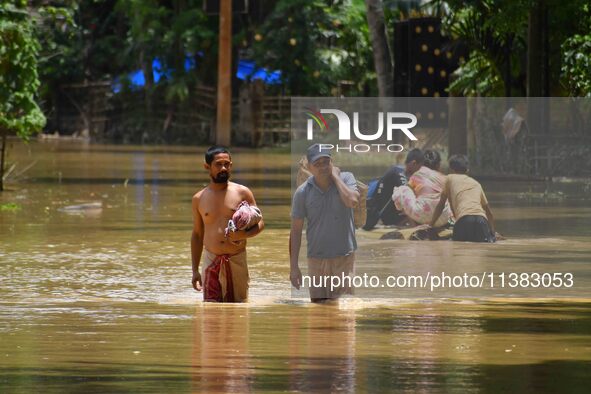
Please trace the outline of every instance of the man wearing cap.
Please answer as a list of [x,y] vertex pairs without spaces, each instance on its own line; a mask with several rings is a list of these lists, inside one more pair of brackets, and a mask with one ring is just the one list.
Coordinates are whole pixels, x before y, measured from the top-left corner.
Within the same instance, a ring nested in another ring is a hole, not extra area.
[[[303,226],[307,222],[306,236],[307,240],[308,273],[309,277],[349,276],[354,274],[354,252],[357,248],[353,212],[359,201],[359,194],[354,176],[349,172],[341,172],[338,167],[333,166],[330,154],[317,143],[307,149],[308,168],[312,175],[296,191],[293,197],[291,217],[290,248],[290,279],[293,286],[299,289],[302,284],[302,274],[298,264]],[[330,287],[320,287],[310,286],[310,295],[312,302],[320,302],[337,298],[342,295],[351,293],[350,287],[346,286],[331,290]]]

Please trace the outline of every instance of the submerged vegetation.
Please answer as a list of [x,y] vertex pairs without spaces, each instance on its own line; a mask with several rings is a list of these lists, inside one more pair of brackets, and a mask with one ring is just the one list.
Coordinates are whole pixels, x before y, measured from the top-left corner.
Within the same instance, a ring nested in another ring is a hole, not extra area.
[[0,212],[8,211],[12,211],[12,212],[21,210],[21,206],[15,203],[1,203],[0,206]]

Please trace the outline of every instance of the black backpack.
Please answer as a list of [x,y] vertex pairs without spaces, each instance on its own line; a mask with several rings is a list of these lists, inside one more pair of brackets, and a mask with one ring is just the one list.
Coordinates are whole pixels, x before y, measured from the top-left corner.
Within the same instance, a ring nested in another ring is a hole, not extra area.
[[372,230],[381,218],[383,224],[388,225],[393,225],[399,223],[404,216],[402,212],[396,210],[392,200],[392,195],[394,187],[406,185],[407,181],[405,174],[404,166],[393,166],[380,178],[372,179],[368,184],[368,188],[366,205],[367,209],[367,217],[363,229],[367,231]]

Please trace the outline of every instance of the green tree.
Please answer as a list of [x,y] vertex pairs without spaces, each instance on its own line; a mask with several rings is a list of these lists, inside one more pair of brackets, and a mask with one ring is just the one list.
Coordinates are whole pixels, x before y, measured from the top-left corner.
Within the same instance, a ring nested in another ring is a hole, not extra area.
[[81,84],[88,82],[107,81],[127,70],[129,66],[125,61],[125,47],[122,38],[127,28],[125,21],[114,11],[116,0],[95,0],[91,1],[81,0],[29,0],[29,12],[35,23],[35,30],[40,46],[38,57],[38,67],[41,84],[39,95],[41,106],[48,118],[48,128],[53,129],[59,120],[63,103],[67,100],[77,109],[86,129],[90,130],[90,119],[85,101],[87,97],[74,94],[66,85]]
[[[121,56],[130,67],[126,72],[140,67],[145,79],[145,86],[141,92],[125,91],[122,100],[139,94],[143,96],[145,105],[143,111],[136,111],[135,125],[145,133],[160,135],[167,141],[167,131],[174,112],[187,103],[189,97],[198,80],[206,73],[211,72],[211,67],[204,67],[203,60],[209,61],[217,55],[212,50],[211,42],[215,39],[214,27],[203,12],[203,0],[173,0],[169,1],[153,0],[118,0],[115,9],[117,13],[125,22],[128,28],[124,35],[125,48]],[[156,101],[162,97],[166,103],[166,118],[161,129],[155,129],[154,114],[156,109]],[[166,71],[165,76],[156,84],[154,80],[153,61],[156,57],[160,60],[162,71]],[[197,66],[191,70],[185,70],[185,60],[188,55],[192,56]]]
[[[585,64],[581,57],[586,52],[583,36],[589,32],[581,23],[588,5],[588,0],[571,0],[567,2],[560,0],[432,0],[428,6],[435,5],[443,14],[442,24],[444,33],[465,43],[470,51],[469,60],[456,71],[457,78],[449,87],[467,95],[498,96],[524,95],[533,87],[534,95],[560,95],[565,93],[560,80],[561,75],[566,76],[568,71],[563,68],[564,61],[569,57],[577,76],[583,76]],[[569,43],[564,42],[571,36]]]
[[0,159],[0,191],[3,190],[3,184],[6,144],[7,134],[13,133],[26,140],[34,133],[40,131],[45,123],[45,117],[35,100],[39,84],[37,69],[37,55],[39,48],[39,44],[34,33],[31,20],[26,8],[26,0],[11,0],[0,5],[0,132],[2,141]]
[[251,33],[254,39],[254,57],[259,64],[270,70],[280,70],[286,87],[285,93],[297,95],[336,95],[338,82],[345,80],[353,83],[352,94],[361,93],[365,90],[368,82],[376,79],[374,69],[366,17],[365,4],[364,0],[279,0],[272,12],[260,26],[253,26]]
[[526,48],[528,10],[532,0],[449,0],[433,2],[439,10],[445,10],[442,20],[442,32],[455,40],[460,40],[470,51],[469,59],[455,72],[457,78],[450,86],[450,90],[454,90],[466,95],[501,96],[511,96],[513,90],[517,90],[520,96],[525,90],[524,85],[518,85],[524,79],[525,59],[522,55]]
[[591,5],[585,4],[582,9],[583,13],[585,17],[581,23],[581,31],[588,32],[585,34],[576,34],[566,40],[562,47],[564,60],[562,67],[562,75],[565,81],[570,94],[574,96],[582,96],[591,97],[591,32]]
[[157,57],[161,60],[163,68],[173,71],[166,83],[166,97],[170,100],[184,101],[188,96],[189,89],[196,79],[196,71],[185,72],[184,67],[185,57],[189,54],[194,55],[199,62],[199,52],[209,48],[208,43],[215,38],[215,33],[209,25],[203,10],[202,0],[173,0],[169,2],[154,0],[118,0],[116,7],[117,12],[125,19],[129,27],[126,33],[124,54],[129,63],[142,69],[146,82],[146,91],[151,91],[154,86],[152,60]]

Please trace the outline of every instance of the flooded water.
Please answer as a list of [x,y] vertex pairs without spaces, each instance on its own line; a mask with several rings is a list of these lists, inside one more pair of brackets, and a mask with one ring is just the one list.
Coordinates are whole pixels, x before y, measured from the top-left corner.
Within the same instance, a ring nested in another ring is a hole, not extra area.
[[[312,305],[305,299],[292,298],[288,282],[287,246],[289,230],[290,179],[289,152],[236,150],[233,155],[235,181],[250,186],[265,216],[266,230],[249,242],[250,302],[244,305],[202,304],[202,295],[192,290],[189,245],[191,226],[191,196],[208,182],[201,163],[204,148],[112,146],[50,141],[13,145],[8,158],[22,168],[36,161],[20,183],[9,185],[10,190],[0,194],[0,204],[14,203],[19,207],[0,211],[0,393],[40,392],[279,392],[283,391],[522,392],[587,392],[591,379],[591,296],[554,297],[416,298],[345,299],[339,305]],[[516,266],[559,271],[574,270],[588,279],[591,253],[591,188],[585,184],[504,183],[484,183],[499,229],[509,239],[494,245],[470,245],[448,242],[378,241],[377,233],[358,232],[359,247],[373,250],[377,258],[395,265],[404,259],[450,268],[453,264],[476,265],[480,272],[487,269],[508,270]]]

